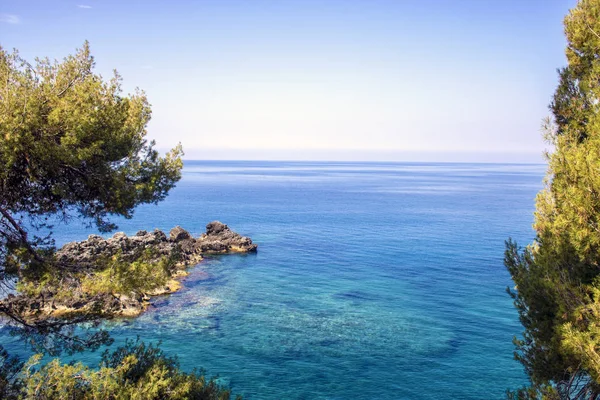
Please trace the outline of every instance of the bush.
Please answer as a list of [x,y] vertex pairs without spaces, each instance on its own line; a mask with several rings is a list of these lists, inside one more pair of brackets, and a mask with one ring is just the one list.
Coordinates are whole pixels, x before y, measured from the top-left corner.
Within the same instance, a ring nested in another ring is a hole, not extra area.
[[97,369],[92,369],[80,363],[63,364],[57,359],[40,366],[42,355],[38,354],[30,358],[24,365],[0,351],[0,360],[5,361],[0,366],[0,397],[10,399],[134,399],[140,400],[169,399],[230,400],[230,391],[216,383],[214,378],[207,380],[202,372],[195,371],[190,373],[181,371],[176,358],[167,357],[159,347],[151,344],[147,345],[142,342],[128,340],[124,346],[118,348],[113,352],[105,351]]

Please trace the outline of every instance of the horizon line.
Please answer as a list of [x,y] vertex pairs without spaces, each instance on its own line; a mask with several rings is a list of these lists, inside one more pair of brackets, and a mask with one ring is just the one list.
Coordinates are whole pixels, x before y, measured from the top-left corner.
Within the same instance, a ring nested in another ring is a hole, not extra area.
[[508,164],[548,164],[543,151],[519,151],[515,152],[497,151],[414,151],[392,150],[362,150],[348,149],[336,150],[320,149],[316,150],[302,149],[219,149],[209,148],[184,150],[183,160],[230,161],[276,161],[299,162],[391,162],[395,163],[408,162],[435,163],[485,163]]
[[203,159],[182,157],[183,162],[232,162],[249,163],[253,162],[258,163],[327,163],[343,164],[352,163],[377,164],[503,164],[526,165],[548,165],[544,162],[526,161],[441,161],[419,160],[334,160],[320,159],[316,160],[288,159]]

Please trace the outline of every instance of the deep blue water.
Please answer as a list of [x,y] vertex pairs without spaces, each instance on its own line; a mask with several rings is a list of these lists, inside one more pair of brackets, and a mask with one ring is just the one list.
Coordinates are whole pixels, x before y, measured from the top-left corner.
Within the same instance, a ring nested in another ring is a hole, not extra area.
[[[210,258],[191,270],[182,292],[154,300],[154,307],[138,319],[110,325],[117,342],[139,335],[145,341],[161,340],[167,353],[178,355],[184,369],[202,367],[248,399],[462,399],[503,398],[505,390],[527,383],[521,365],[513,360],[511,339],[523,330],[505,289],[512,282],[502,263],[504,240],[511,236],[524,245],[532,240],[534,197],[542,185],[544,165],[384,163],[228,162],[186,162],[181,181],[162,204],[140,207],[132,220],[121,221],[120,229],[131,235],[141,229],[168,229],[179,224],[198,236],[208,221],[219,220],[259,244],[257,255],[231,255]],[[57,229],[57,243],[83,239],[91,232],[76,224]],[[98,355],[88,353],[79,358],[90,362]]]

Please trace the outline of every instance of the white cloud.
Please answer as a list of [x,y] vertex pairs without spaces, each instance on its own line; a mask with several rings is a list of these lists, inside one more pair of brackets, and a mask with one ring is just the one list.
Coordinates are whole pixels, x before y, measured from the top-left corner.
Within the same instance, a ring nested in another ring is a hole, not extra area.
[[2,22],[10,24],[18,24],[22,21],[21,20],[17,15],[11,14],[0,14],[0,22]]
[[89,5],[85,5],[81,4],[76,6],[79,8],[84,9],[90,9],[93,7]]

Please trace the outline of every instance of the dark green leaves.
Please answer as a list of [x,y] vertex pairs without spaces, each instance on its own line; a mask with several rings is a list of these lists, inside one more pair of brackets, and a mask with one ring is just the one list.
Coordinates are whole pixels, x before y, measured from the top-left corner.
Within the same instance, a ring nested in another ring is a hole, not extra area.
[[600,271],[600,37],[600,0],[581,0],[565,19],[568,66],[559,70],[560,80],[550,107],[554,121],[544,125],[548,128],[547,136],[555,151],[548,156],[549,166],[545,188],[537,197],[535,221],[536,241],[525,250],[518,249],[513,241],[506,242],[505,264],[515,283],[514,289],[509,289],[525,330],[521,339],[515,339],[516,358],[524,365],[533,385],[513,393],[513,398],[597,398],[600,394]]

